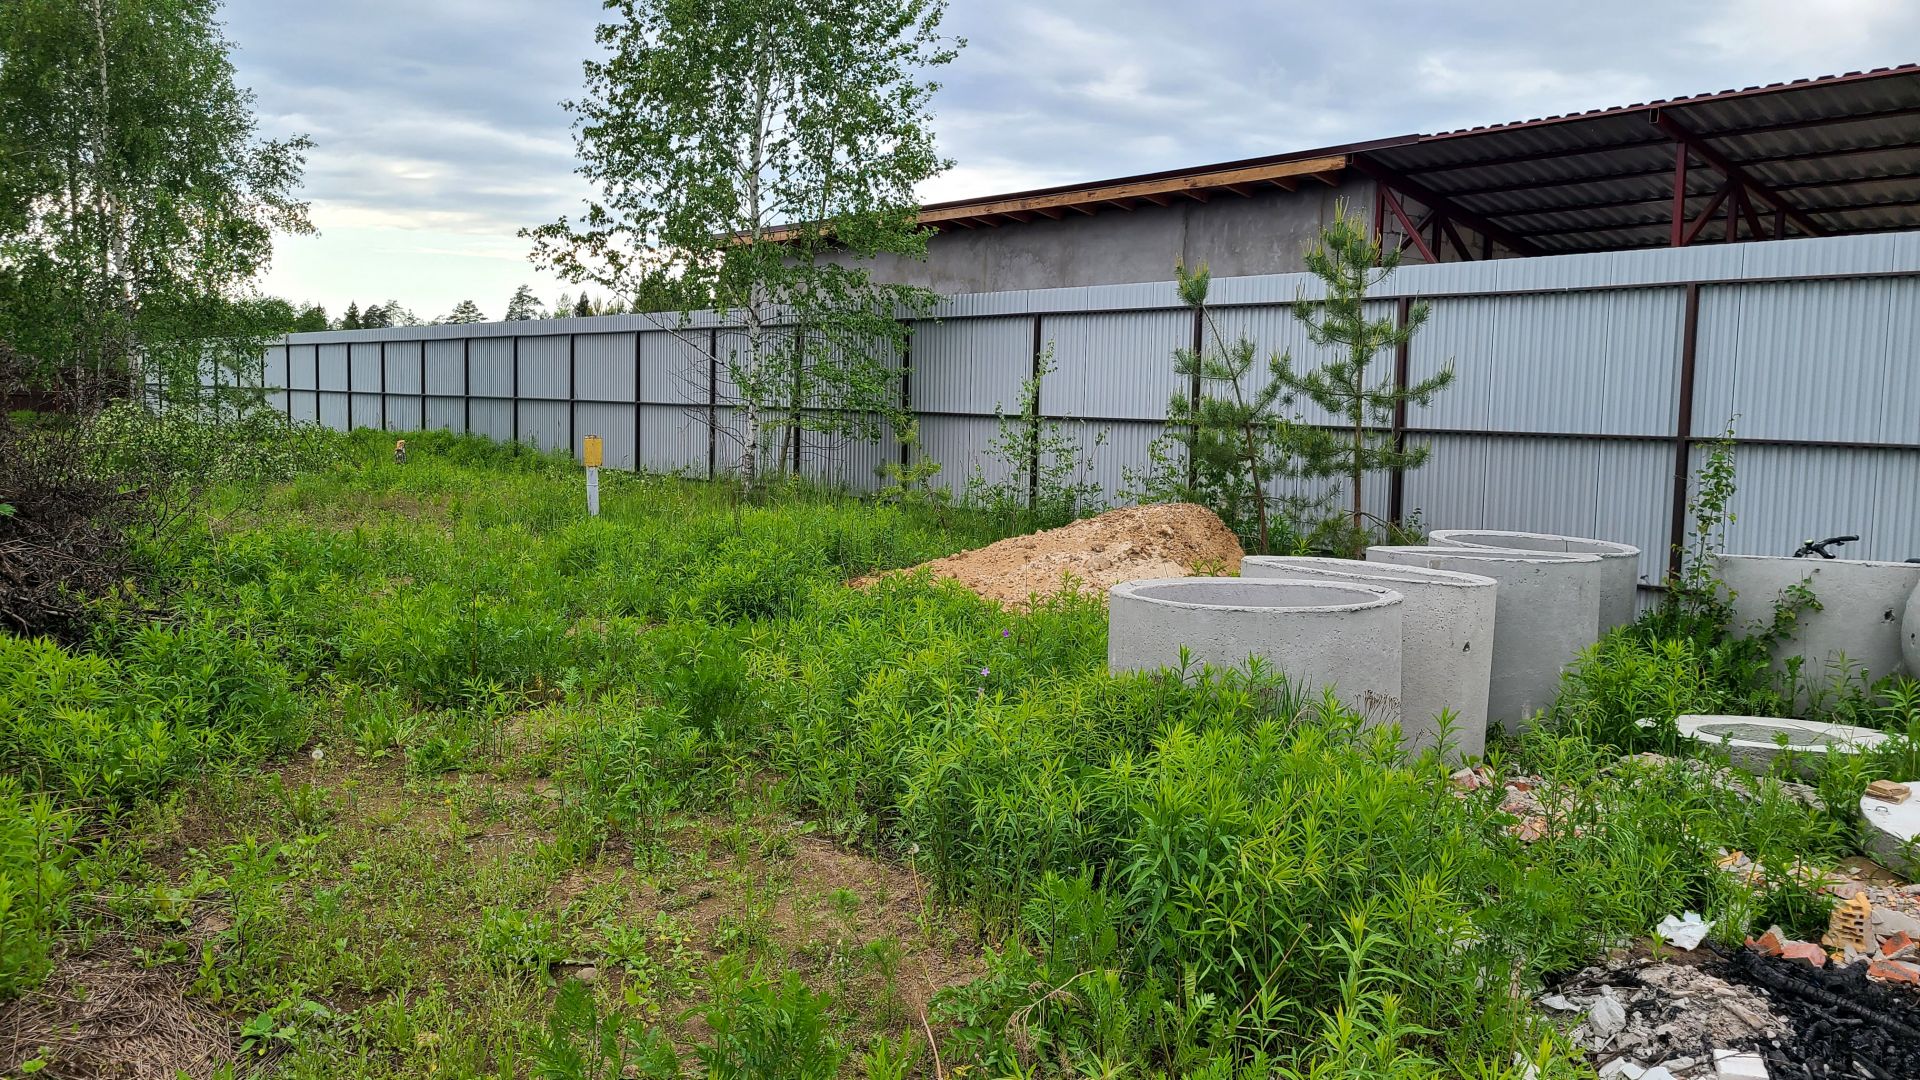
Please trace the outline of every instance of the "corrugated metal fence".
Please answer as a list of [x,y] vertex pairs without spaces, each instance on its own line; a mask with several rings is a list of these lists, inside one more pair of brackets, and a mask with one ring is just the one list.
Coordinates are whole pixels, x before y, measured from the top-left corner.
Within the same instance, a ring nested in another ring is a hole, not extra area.
[[[1684,524],[1685,486],[1708,440],[1737,415],[1739,487],[1730,550],[1787,554],[1802,538],[1858,532],[1854,558],[1920,557],[1920,234],[1908,233],[1405,267],[1375,291],[1383,312],[1428,300],[1434,315],[1404,355],[1382,359],[1383,375],[1416,382],[1452,360],[1459,377],[1428,409],[1414,409],[1396,424],[1410,444],[1432,447],[1426,468],[1374,480],[1364,495],[1381,517],[1420,516],[1427,526],[1535,530],[1601,537],[1640,545],[1647,581],[1658,581]],[[741,335],[710,315],[667,330],[647,315],[295,334],[264,357],[263,381],[276,408],[335,428],[447,429],[578,450],[581,435],[602,435],[609,464],[710,477],[737,462],[737,425],[722,361]],[[1091,476],[1116,500],[1164,427],[1168,398],[1187,389],[1171,372],[1171,354],[1200,331],[1168,282],[954,296],[913,329],[902,393],[919,418],[922,448],[957,488],[981,460],[999,406],[1011,409],[1048,349],[1054,368],[1040,390],[1041,413],[1070,423],[1092,456]],[[1288,306],[1317,294],[1305,274],[1216,280],[1211,298],[1222,335],[1317,361]],[[804,445],[802,471],[861,491],[875,488],[877,465],[902,453],[891,435],[874,444]]]

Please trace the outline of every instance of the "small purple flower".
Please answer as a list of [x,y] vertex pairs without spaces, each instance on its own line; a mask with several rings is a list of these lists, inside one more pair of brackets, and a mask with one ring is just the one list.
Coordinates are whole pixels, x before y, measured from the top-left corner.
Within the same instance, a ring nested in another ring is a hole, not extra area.
[[990,675],[990,669],[984,665],[980,670],[979,674],[984,677]]
[[1011,636],[1011,631],[1007,628],[1003,628],[1001,635],[1003,639]]

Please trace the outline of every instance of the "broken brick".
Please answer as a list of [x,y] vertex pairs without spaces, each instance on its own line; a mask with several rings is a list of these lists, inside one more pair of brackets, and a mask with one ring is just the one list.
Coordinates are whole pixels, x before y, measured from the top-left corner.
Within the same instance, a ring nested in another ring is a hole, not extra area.
[[1897,931],[1884,938],[1880,945],[1880,958],[1890,960],[1912,960],[1920,957],[1920,946],[1911,935],[1904,931]]
[[1831,914],[1829,929],[1822,939],[1824,944],[1835,949],[1846,949],[1865,954],[1873,951],[1874,936],[1871,928],[1873,908],[1865,893],[1858,893],[1835,907]]
[[1904,803],[1910,797],[1912,789],[1909,785],[1885,780],[1876,780],[1868,783],[1865,794],[1869,798],[1894,803]]
[[1817,968],[1825,966],[1828,960],[1827,952],[1819,945],[1807,942],[1794,941],[1786,943],[1780,955],[1784,959]]
[[1746,942],[1748,947],[1768,956],[1778,957],[1783,954],[1786,943],[1785,935],[1778,926],[1772,926],[1757,939],[1749,937]]
[[1867,977],[1876,981],[1905,983],[1920,986],[1920,965],[1908,961],[1875,959],[1869,962]]

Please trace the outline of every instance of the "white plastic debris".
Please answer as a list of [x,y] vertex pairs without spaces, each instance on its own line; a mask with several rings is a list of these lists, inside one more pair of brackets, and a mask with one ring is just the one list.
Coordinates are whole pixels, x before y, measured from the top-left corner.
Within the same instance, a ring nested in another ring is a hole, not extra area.
[[1648,1070],[1637,1062],[1622,1057],[1613,1059],[1599,1069],[1597,1074],[1604,1080],[1644,1080]]
[[1728,1050],[1714,1050],[1716,1074],[1717,1080],[1768,1080],[1769,1074],[1764,1061],[1759,1054]]
[[1667,944],[1686,951],[1693,951],[1703,942],[1713,925],[1712,921],[1704,921],[1697,912],[1687,911],[1681,917],[1667,916],[1656,925],[1656,931]]
[[1655,1066],[1642,1073],[1640,1080],[1676,1080],[1676,1076],[1663,1066]]

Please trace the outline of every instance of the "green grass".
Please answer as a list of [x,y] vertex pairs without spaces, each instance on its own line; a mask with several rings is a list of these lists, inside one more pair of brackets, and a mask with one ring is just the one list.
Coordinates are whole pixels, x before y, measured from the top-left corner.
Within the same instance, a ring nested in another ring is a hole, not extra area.
[[[1001,523],[957,511],[883,506],[796,486],[742,506],[727,487],[624,474],[607,477],[600,519],[584,518],[578,472],[567,462],[471,440],[422,433],[400,467],[371,434],[352,441],[341,463],[275,486],[231,485],[155,550],[148,598],[171,613],[158,625],[108,619],[90,651],[0,638],[0,994],[67,1003],[101,969],[223,1028],[234,1065],[294,1077],[718,1075],[1496,1077],[1588,1075],[1522,990],[1687,907],[1708,912],[1728,940],[1765,921],[1817,924],[1819,896],[1789,881],[1756,895],[1714,868],[1720,847],[1743,849],[1771,867],[1839,858],[1853,837],[1767,782],[1743,799],[1674,762],[1621,761],[1604,732],[1660,687],[1621,690],[1589,671],[1579,724],[1511,744],[1495,767],[1543,773],[1554,795],[1546,839],[1523,844],[1496,790],[1457,798],[1438,758],[1413,759],[1330,700],[1299,698],[1268,673],[1108,676],[1103,608],[1081,597],[1008,613],[954,586],[908,576],[853,590],[846,580],[996,539]],[[0,1051],[78,1072],[107,1050],[52,1036]]]

